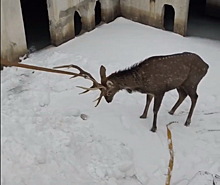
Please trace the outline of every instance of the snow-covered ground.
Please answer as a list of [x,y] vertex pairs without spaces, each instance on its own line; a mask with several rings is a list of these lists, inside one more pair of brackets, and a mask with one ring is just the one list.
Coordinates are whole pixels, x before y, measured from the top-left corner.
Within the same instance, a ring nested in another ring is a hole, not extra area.
[[[159,112],[157,133],[153,133],[149,131],[152,125],[152,104],[149,111],[149,117],[145,120],[139,119],[145,104],[145,95],[137,93],[131,95],[123,91],[118,93],[111,104],[107,104],[104,99],[96,109],[93,100],[99,95],[99,91],[91,92],[84,95],[77,95],[82,91],[75,86],[90,86],[90,82],[82,78],[69,79],[69,76],[29,70],[18,68],[6,68],[1,73],[1,122],[1,132],[2,185],[165,185],[167,170],[170,157],[168,147],[166,131],[166,124],[173,121],[178,122],[169,126],[173,136],[174,158],[174,167],[171,181],[171,185],[220,185],[220,163],[220,88],[219,84],[220,76],[220,42],[218,41],[192,37],[188,38],[129,21],[119,17],[112,23],[102,25],[93,31],[80,36],[58,47],[50,47],[32,54],[23,63],[53,68],[51,67],[67,64],[76,64],[90,72],[99,80],[99,68],[102,64],[107,67],[107,75],[119,69],[123,69],[150,56],[176,53],[186,51],[194,52],[200,55],[210,66],[208,73],[201,82],[198,89],[199,99],[192,120],[191,127],[183,126],[191,101],[187,98],[172,117],[168,112],[177,99],[177,91],[171,91],[166,94]],[[83,114],[88,115],[86,120],[80,119]]]

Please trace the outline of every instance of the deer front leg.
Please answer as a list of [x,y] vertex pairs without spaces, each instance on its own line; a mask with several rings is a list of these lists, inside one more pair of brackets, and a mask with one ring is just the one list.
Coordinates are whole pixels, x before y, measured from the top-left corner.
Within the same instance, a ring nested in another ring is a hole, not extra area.
[[147,94],[146,97],[146,103],[145,108],[143,114],[139,117],[142,118],[146,118],[147,116],[148,110],[151,102],[153,98],[153,95]]
[[157,115],[162,101],[164,94],[165,93],[158,95],[157,94],[154,98],[154,105],[153,110],[154,116],[153,121],[153,125],[151,129],[152,132],[156,132],[157,128]]

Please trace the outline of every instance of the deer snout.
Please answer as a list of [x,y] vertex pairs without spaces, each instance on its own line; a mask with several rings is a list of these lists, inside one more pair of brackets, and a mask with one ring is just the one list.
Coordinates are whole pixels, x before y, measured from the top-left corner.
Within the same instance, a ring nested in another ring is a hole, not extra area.
[[111,103],[112,102],[112,98],[110,97],[105,97],[105,99],[107,103]]
[[107,103],[111,103],[113,101],[111,100],[106,99]]

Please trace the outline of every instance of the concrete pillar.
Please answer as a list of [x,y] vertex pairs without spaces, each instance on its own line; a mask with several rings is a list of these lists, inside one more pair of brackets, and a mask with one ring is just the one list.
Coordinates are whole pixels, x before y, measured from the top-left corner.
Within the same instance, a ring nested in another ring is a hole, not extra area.
[[179,34],[185,36],[187,32],[188,16],[188,12],[189,4],[187,5],[183,8],[179,7],[180,8],[176,9],[175,14],[174,31],[174,32]]
[[95,1],[91,1],[93,2],[90,2],[84,5],[85,6],[80,6],[79,9],[80,12],[82,17],[82,27],[83,27],[82,29],[86,31],[90,31],[94,29],[95,27],[95,11],[94,13],[95,5]]
[[110,0],[112,1],[106,0],[100,0],[101,6],[102,16],[102,20],[107,23],[112,21],[117,17],[120,15],[120,0]]
[[[74,25],[73,14],[70,14],[73,12],[72,8],[67,8],[66,10],[62,10],[59,8],[62,8],[61,4],[63,3],[65,3],[58,0],[47,0],[48,4],[48,11],[50,23],[50,29],[51,39],[51,43],[57,46],[73,38],[74,38]],[[68,7],[68,5],[65,6]]]
[[21,0],[2,0],[1,3],[1,58],[5,59],[9,61],[18,61],[19,57],[24,55],[24,54],[28,52],[26,42],[24,27],[21,8],[20,1]]

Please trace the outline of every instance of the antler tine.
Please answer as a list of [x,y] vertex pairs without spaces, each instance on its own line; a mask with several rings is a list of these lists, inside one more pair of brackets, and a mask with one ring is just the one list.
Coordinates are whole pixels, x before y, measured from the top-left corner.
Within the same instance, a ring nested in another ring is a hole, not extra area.
[[78,94],[82,95],[80,94],[84,94],[90,91],[88,90],[86,90],[84,91]]
[[76,87],[86,90],[82,92],[79,94],[83,94],[89,92],[91,90],[95,90],[102,89],[102,87],[94,87],[94,85],[89,88],[80,86],[76,86]]
[[76,73],[73,77],[70,78],[74,78],[80,76],[86,78],[84,79],[88,79],[92,81],[93,81],[93,85],[96,86],[100,86],[100,85],[91,74],[87,72],[78,66],[76,65],[70,64],[72,65],[66,65],[54,67],[55,69],[60,68],[74,68],[80,71],[78,72],[80,73]]
[[93,101],[97,101],[97,104],[94,106],[96,107],[98,106],[101,100],[105,93],[106,87],[96,81],[94,77],[89,73],[83,70],[83,69],[76,65],[65,65],[61,66],[53,67],[55,68],[74,68],[80,71],[78,72],[80,73],[75,73],[73,77],[70,78],[74,78],[80,76],[90,80],[94,83],[93,84],[91,87],[87,88],[87,87],[78,86],[76,87],[86,90],[82,92],[79,94],[83,94],[89,92],[91,90],[98,90],[98,88],[101,92],[99,97],[95,100]]
[[90,77],[91,79],[91,76],[93,80],[94,79],[90,74],[82,69],[78,66],[72,64],[70,65],[66,65],[54,67],[54,69],[63,68],[75,68],[80,71],[78,72],[80,73],[76,73],[75,76],[71,77],[72,78],[79,76],[81,76],[85,78]]
[[97,99],[94,100],[94,102],[97,101],[97,104],[94,106],[97,107],[98,106],[101,101],[101,100],[104,95],[104,89],[102,89],[100,95]]

